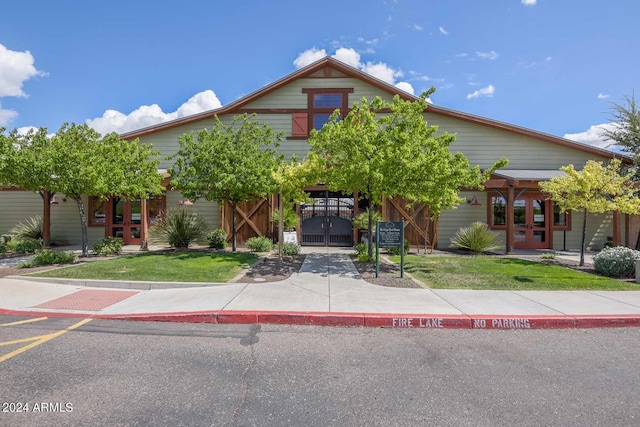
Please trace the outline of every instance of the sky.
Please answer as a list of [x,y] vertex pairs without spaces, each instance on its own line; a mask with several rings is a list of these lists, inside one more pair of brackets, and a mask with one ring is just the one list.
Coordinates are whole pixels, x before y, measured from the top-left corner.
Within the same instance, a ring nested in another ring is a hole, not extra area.
[[114,131],[122,133],[227,105],[323,57],[332,56],[416,96],[434,85],[436,92],[431,97],[433,104],[602,147],[610,145],[600,134],[611,122],[611,103],[624,104],[624,98],[640,88],[640,58],[638,54],[640,2],[634,0],[349,0],[340,2],[239,0],[229,1],[112,0],[101,2],[83,2],[67,0],[4,0],[0,17],[0,128],[46,127],[53,134],[64,122],[87,123],[103,134]]

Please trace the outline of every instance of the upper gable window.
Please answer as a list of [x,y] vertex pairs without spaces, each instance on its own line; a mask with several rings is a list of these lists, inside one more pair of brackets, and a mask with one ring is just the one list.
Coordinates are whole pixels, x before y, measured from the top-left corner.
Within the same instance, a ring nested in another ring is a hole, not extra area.
[[343,94],[339,93],[326,94],[322,93],[313,94],[313,108],[341,108],[343,105]]

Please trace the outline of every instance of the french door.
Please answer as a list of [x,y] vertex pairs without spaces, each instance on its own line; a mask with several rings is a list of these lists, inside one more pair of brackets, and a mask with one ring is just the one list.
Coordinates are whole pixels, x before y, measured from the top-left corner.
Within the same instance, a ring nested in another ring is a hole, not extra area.
[[550,247],[549,206],[550,202],[544,198],[541,194],[522,194],[515,199],[514,206],[514,247],[521,249],[546,249]]
[[113,237],[118,237],[123,239],[124,244],[141,244],[141,238],[142,228],[141,201],[139,198],[131,200],[125,200],[118,198],[113,198],[111,202],[111,207],[110,211],[111,219],[111,231],[110,235]]

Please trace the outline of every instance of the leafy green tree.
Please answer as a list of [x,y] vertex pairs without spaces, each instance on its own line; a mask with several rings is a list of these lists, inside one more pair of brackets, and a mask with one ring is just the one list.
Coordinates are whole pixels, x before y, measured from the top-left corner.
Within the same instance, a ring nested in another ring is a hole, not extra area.
[[635,100],[635,94],[624,97],[625,101],[623,104],[612,103],[610,118],[614,123],[614,127],[610,129],[605,129],[602,135],[614,144],[621,147],[625,151],[634,155],[636,160],[636,165],[640,160],[640,110]]
[[222,202],[229,202],[232,208],[232,250],[236,251],[237,232],[236,227],[236,208],[239,203],[255,200],[277,192],[279,187],[273,175],[283,157],[274,151],[284,134],[274,132],[269,125],[257,122],[254,115],[243,114],[235,117],[231,125],[224,124],[217,116],[215,126],[211,130],[204,129],[196,133],[192,132],[182,135],[179,139],[180,149],[167,159],[175,161],[170,169],[172,185],[180,190],[183,195],[190,199],[202,198]]
[[[333,190],[358,191],[361,197],[369,201],[368,231],[371,237],[373,229],[373,213],[384,197],[400,196],[410,201],[428,203],[433,216],[460,203],[462,199],[458,195],[461,187],[478,187],[485,176],[478,167],[470,167],[468,160],[462,153],[451,153],[449,146],[455,139],[454,135],[446,133],[437,134],[438,127],[429,126],[422,114],[428,105],[426,100],[434,91],[433,87],[414,101],[403,101],[396,95],[390,104],[377,97],[372,102],[363,97],[342,120],[337,110],[320,131],[312,131],[309,141],[311,145],[310,159],[319,164],[324,171],[326,185]],[[372,239],[368,241],[368,255],[371,260],[373,254]],[[507,163],[505,159],[493,166],[488,172]]]
[[278,252],[279,260],[281,263],[284,249],[284,235],[285,203],[289,206],[293,204],[302,202],[308,199],[308,194],[303,190],[306,186],[316,183],[320,172],[315,168],[315,164],[307,160],[300,163],[294,158],[289,162],[283,162],[278,165],[277,169],[273,171],[273,176],[278,186],[279,190],[278,219]]
[[628,214],[640,214],[640,199],[637,198],[635,185],[632,181],[633,173],[621,174],[621,161],[613,158],[606,167],[600,162],[589,160],[581,171],[576,171],[573,165],[564,166],[560,168],[566,175],[553,178],[549,181],[540,183],[540,187],[559,207],[562,213],[571,210],[583,210],[583,217],[580,262],[580,266],[584,266],[584,259],[587,217],[589,212],[598,213],[617,211]]
[[161,183],[162,178],[158,172],[159,160],[158,153],[145,144],[139,144],[137,140],[129,142],[120,139],[116,132],[103,136],[86,125],[64,124],[54,136],[48,137],[45,127],[22,136],[15,135],[15,149],[10,157],[11,172],[7,181],[26,190],[51,193],[61,193],[76,201],[80,215],[82,242],[82,256],[88,256],[88,236],[87,219],[82,196],[98,196],[106,199],[111,195],[118,195],[125,199],[148,198],[150,194],[160,194],[163,190]]

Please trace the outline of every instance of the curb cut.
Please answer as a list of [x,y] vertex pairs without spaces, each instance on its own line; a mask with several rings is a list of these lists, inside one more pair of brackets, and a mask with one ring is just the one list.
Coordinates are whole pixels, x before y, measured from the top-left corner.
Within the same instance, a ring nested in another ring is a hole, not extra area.
[[640,327],[640,314],[618,315],[541,316],[479,315],[442,315],[369,313],[254,311],[218,311],[120,314],[95,314],[37,311],[23,311],[0,309],[0,315],[81,318],[88,318],[109,320],[226,324],[258,324],[301,325],[351,327],[370,327],[396,329],[464,329],[499,330],[560,329],[615,328],[628,327]]

